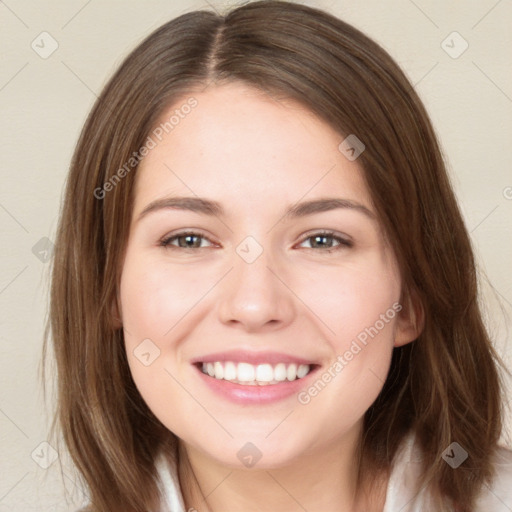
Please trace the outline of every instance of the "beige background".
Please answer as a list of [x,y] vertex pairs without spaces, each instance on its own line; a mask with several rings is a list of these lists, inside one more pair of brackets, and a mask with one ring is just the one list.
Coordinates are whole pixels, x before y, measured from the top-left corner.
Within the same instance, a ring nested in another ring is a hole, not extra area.
[[[23,0],[0,0],[0,109],[1,172],[0,211],[1,247],[0,300],[1,321],[0,468],[0,511],[65,511],[77,508],[63,500],[58,463],[42,468],[52,460],[53,449],[44,444],[47,438],[48,419],[45,415],[38,375],[44,321],[47,304],[47,269],[44,237],[53,241],[62,189],[72,151],[86,116],[103,85],[123,56],[155,28],[177,15],[196,9],[224,9],[236,2],[174,1],[69,0],[38,2]],[[406,71],[429,110],[441,142],[480,265],[487,320],[498,349],[511,364],[510,333],[512,306],[512,148],[512,2],[505,0],[444,1],[424,0],[372,0],[353,2],[320,0],[303,3],[324,8],[358,27],[383,45]],[[65,469],[66,484],[80,503],[80,485],[74,486],[71,470]],[[49,56],[45,56],[55,44],[59,47]]]

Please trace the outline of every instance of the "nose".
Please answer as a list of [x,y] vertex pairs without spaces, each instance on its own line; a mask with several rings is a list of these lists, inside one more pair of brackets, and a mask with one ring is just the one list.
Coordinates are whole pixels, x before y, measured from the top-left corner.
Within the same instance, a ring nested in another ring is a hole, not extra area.
[[233,258],[233,269],[220,284],[221,286],[218,305],[218,315],[221,322],[225,324],[242,328],[248,332],[252,332],[264,329],[275,329],[282,328],[291,322],[295,313],[293,298],[294,294],[286,285],[286,274],[277,263],[268,256],[265,250],[255,261],[248,263],[235,252]]

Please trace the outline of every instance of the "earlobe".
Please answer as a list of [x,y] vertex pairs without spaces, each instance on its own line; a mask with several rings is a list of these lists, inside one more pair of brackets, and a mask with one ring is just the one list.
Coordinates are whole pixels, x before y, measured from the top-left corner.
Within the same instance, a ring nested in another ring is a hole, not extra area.
[[424,307],[418,295],[414,290],[406,294],[407,298],[404,301],[403,307],[398,316],[395,337],[394,346],[399,347],[407,344],[417,339],[423,330],[425,319]]

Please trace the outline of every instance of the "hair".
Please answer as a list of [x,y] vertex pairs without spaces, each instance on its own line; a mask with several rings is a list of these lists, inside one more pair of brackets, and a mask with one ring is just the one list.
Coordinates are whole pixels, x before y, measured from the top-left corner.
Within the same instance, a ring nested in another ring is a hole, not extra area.
[[[400,268],[404,309],[421,308],[424,326],[416,341],[394,349],[389,375],[378,398],[365,414],[360,450],[359,477],[391,469],[400,442],[412,431],[423,454],[424,469],[420,486],[427,485],[437,510],[471,511],[480,488],[493,477],[492,459],[502,428],[501,382],[498,371],[499,358],[492,346],[477,301],[477,278],[470,240],[453,193],[436,136],[423,104],[405,75],[383,48],[352,26],[319,9],[283,1],[255,1],[221,15],[207,11],[189,12],[159,27],[130,53],[103,89],[86,122],[73,155],[61,210],[53,260],[49,319],[43,352],[45,361],[50,341],[57,366],[57,404],[52,430],[58,425],[70,454],[89,489],[93,511],[151,511],[158,496],[155,459],[160,450],[175,450],[176,438],[153,414],[138,392],[129,371],[122,330],[112,323],[112,305],[116,303],[132,212],[136,166],[120,180],[112,181],[116,174],[145,143],[156,122],[171,105],[209,86],[233,82],[243,83],[279,99],[297,101],[339,132],[340,139],[354,133],[367,147],[358,159],[383,229],[392,246]],[[455,440],[469,453],[468,461],[455,471],[441,459],[441,453]],[[114,183],[108,193],[96,194],[108,182]]]

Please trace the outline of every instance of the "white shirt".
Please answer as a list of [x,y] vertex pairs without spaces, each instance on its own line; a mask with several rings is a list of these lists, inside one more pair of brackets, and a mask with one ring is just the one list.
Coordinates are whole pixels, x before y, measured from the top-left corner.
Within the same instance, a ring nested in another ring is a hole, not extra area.
[[[421,454],[413,441],[413,437],[409,436],[403,443],[391,472],[388,484],[385,504],[383,512],[429,512],[426,491],[416,492],[416,480],[420,472]],[[512,512],[512,451],[500,447],[495,463],[497,467],[496,476],[491,486],[484,486],[483,490],[478,498],[474,512]],[[160,512],[186,512],[179,484],[176,461],[168,461],[162,454],[157,458],[156,465],[160,478],[160,483],[164,500]]]

